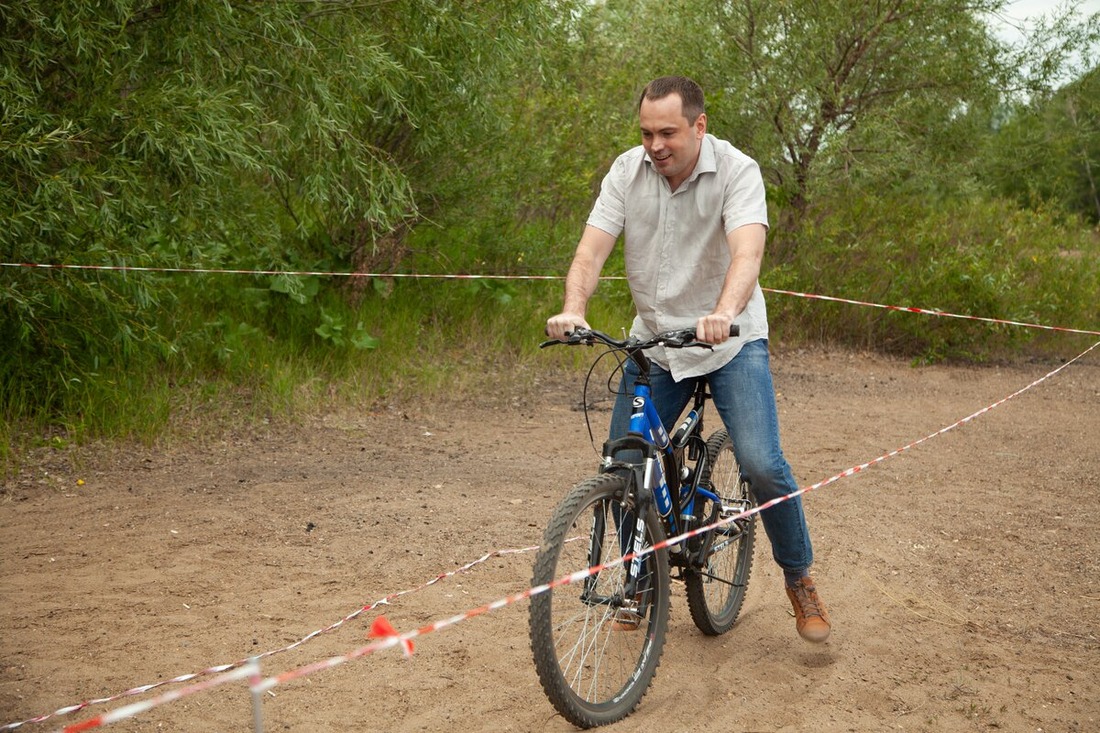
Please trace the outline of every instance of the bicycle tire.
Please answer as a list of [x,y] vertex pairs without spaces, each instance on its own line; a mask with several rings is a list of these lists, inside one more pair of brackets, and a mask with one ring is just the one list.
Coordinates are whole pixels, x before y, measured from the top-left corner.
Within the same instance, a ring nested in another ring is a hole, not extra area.
[[[690,568],[685,573],[684,580],[688,605],[694,623],[704,634],[714,636],[726,633],[735,623],[740,613],[751,573],[756,522],[754,515],[715,528],[710,552],[701,568]],[[700,483],[723,499],[725,505],[739,508],[738,513],[754,505],[748,485],[743,479],[733,451],[733,443],[725,429],[712,433],[707,442],[707,465]],[[703,500],[696,513],[702,522],[713,523],[721,517],[712,501]]]
[[[585,580],[566,583],[532,597],[529,612],[530,643],[539,680],[552,705],[569,722],[584,729],[617,722],[631,713],[646,693],[658,667],[667,632],[670,584],[667,548],[660,548],[644,556],[643,577],[647,579],[643,590],[637,629],[621,630],[625,610],[615,608],[614,597],[622,598],[626,568],[621,564],[605,567]],[[553,513],[534,566],[532,586],[548,584],[569,573],[620,560],[624,554],[615,519],[628,485],[623,476],[605,474],[581,481],[563,499]],[[652,507],[645,516],[646,546],[651,547],[663,541],[666,536]],[[632,538],[634,521],[626,521],[624,528]]]

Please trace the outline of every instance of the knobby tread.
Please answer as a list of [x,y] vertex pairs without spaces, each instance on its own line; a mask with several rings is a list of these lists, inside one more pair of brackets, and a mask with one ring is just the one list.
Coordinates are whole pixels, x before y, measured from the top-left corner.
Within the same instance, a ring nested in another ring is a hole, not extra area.
[[[620,690],[617,697],[609,700],[591,702],[580,698],[563,677],[556,650],[552,614],[552,595],[556,592],[576,592],[577,584],[567,584],[532,597],[529,618],[530,639],[536,670],[543,688],[556,710],[570,722],[582,728],[589,728],[616,722],[630,714],[645,695],[659,665],[667,630],[669,599],[669,581],[667,551],[663,549],[648,555],[656,559],[654,603],[648,628],[626,633],[651,634],[648,652],[640,657],[644,662],[641,671],[634,667],[635,678]],[[603,474],[582,481],[572,488],[555,509],[545,531],[542,546],[535,563],[532,584],[536,586],[552,582],[562,575],[582,569],[578,567],[557,567],[570,528],[581,511],[601,500],[621,497],[627,486],[625,478],[612,474]],[[651,511],[647,521],[647,529],[653,544],[665,539],[655,514]]]
[[[725,633],[731,629],[739,618],[748,584],[751,577],[755,534],[755,516],[748,525],[741,545],[733,550],[739,554],[731,580],[738,582],[739,586],[731,589],[732,597],[728,607],[720,610],[725,612],[720,618],[708,604],[704,577],[691,571],[685,575],[685,590],[690,613],[697,628],[706,635],[717,636]],[[723,497],[724,487],[715,487],[712,472],[721,453],[728,451],[732,454],[732,443],[727,431],[723,429],[715,432],[707,439],[708,469],[701,481],[714,492]]]

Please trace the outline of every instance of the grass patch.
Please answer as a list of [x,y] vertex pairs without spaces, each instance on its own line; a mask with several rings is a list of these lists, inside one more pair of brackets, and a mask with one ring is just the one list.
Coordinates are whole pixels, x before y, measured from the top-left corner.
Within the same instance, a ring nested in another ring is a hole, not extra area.
[[[100,440],[152,442],[164,438],[199,439],[234,427],[305,419],[335,409],[369,410],[392,405],[491,400],[532,394],[540,375],[584,374],[594,355],[586,349],[539,350],[546,318],[561,306],[562,281],[340,279],[227,276],[144,281],[143,288],[173,287],[153,312],[159,320],[143,322],[118,349],[97,351],[98,342],[81,343],[75,330],[43,352],[32,331],[0,359],[0,473],[12,471],[25,451],[57,441],[66,446]],[[1100,282],[1100,233],[1046,214],[1018,210],[1003,202],[976,202],[930,211],[918,201],[868,202],[821,213],[785,247],[796,255],[784,263],[767,262],[760,281],[766,287],[1002,319],[1096,330]],[[770,294],[768,302],[773,342],[789,347],[816,344],[892,353],[923,362],[1067,355],[1066,335]],[[624,281],[604,281],[589,304],[588,323],[612,334],[628,327],[635,313]],[[522,239],[524,262],[537,261],[564,273],[570,251],[528,230]],[[603,271],[609,276],[623,272],[619,249]],[[520,264],[497,253],[500,272]],[[494,266],[466,258],[469,269]],[[453,259],[463,251],[452,243]]]

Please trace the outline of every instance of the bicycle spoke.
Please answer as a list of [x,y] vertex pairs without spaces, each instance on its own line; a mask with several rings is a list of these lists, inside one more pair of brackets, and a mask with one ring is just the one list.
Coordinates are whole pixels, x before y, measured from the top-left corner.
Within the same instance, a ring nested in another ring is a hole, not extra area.
[[[660,552],[648,552],[642,565],[646,573],[638,587],[646,590],[638,629],[624,628],[623,617],[633,605],[623,606],[628,570],[622,565],[623,548],[633,544],[629,536],[620,539],[619,502],[626,486],[622,477],[606,475],[580,483],[558,507],[536,564],[534,583],[548,583],[556,577],[588,567],[601,567],[579,584],[566,584],[531,599],[532,647],[539,676],[550,700],[566,719],[583,728],[615,721],[629,713],[644,694],[659,661],[668,609],[667,556]],[[654,546],[653,532],[661,532],[654,514],[643,526],[647,534],[645,546]],[[634,524],[623,523],[623,533],[633,532]],[[653,571],[656,566],[664,569],[664,580]],[[568,541],[587,534],[583,541]]]

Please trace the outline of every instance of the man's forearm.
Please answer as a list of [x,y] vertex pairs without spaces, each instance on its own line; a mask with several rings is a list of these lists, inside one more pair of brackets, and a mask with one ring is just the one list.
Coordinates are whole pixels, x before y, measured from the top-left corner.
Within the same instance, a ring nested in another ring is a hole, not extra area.
[[739,315],[747,305],[756,287],[762,263],[766,230],[762,225],[747,225],[732,232],[727,236],[731,258],[721,293],[713,312],[727,315],[732,319]]
[[585,314],[588,302],[598,286],[600,269],[588,258],[583,257],[578,253],[570,267],[566,278],[562,312],[576,313],[581,315]]
[[566,277],[563,312],[585,314],[588,301],[598,286],[600,272],[616,241],[615,236],[589,225],[585,229]]
[[754,261],[749,257],[743,257],[732,262],[727,272],[723,288],[715,308],[715,313],[725,313],[732,319],[737,317],[746,307],[755,289],[759,274],[759,261]]

